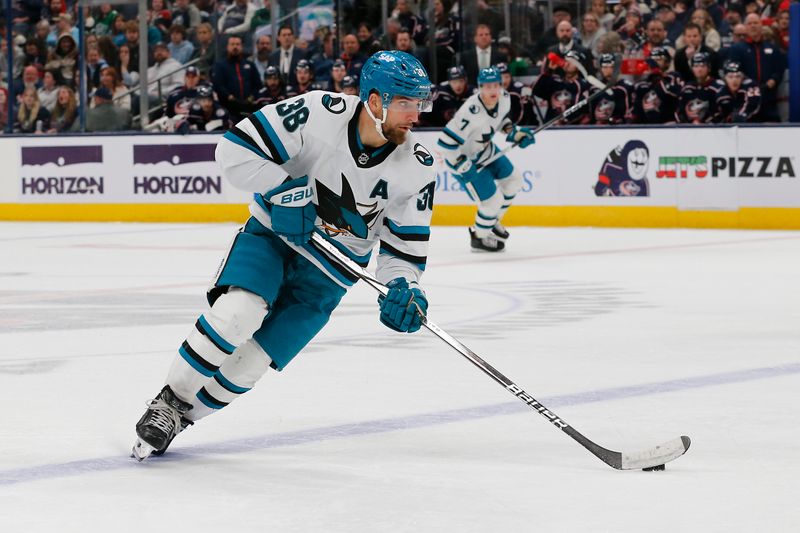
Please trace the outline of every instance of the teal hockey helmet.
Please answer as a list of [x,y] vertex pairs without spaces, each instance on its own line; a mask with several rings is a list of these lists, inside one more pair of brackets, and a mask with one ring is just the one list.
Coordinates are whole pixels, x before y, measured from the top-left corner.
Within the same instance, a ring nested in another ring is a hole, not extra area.
[[500,72],[498,68],[492,65],[491,67],[480,69],[478,76],[478,86],[485,84],[490,83],[502,83],[502,80]]
[[425,69],[419,60],[406,52],[398,51],[381,51],[372,55],[366,62],[362,68],[360,82],[360,99],[366,103],[371,92],[376,91],[381,97],[383,109],[388,108],[394,96],[400,96],[421,100],[418,108],[420,112],[430,111],[432,106],[431,93],[432,86]]

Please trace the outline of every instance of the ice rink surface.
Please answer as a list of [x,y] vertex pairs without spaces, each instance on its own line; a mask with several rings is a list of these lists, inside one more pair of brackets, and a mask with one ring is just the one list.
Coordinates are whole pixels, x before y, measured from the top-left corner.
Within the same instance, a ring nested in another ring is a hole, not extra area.
[[0,388],[3,404],[0,431],[0,532],[430,532],[787,532],[800,530],[800,417],[797,398],[800,390],[800,232],[513,228],[507,253],[495,256],[469,253],[466,228],[434,228],[425,285],[431,303],[429,316],[589,438],[614,450],[635,451],[684,434],[692,437],[692,448],[663,472],[615,472],[427,332],[402,336],[379,324],[374,293],[361,283],[348,294],[322,334],[282,373],[269,372],[252,392],[178,436],[167,455],[139,464],[128,458],[136,421],[159,390],[175,351],[205,307],[204,292],[236,228],[232,225],[172,225],[0,223]]

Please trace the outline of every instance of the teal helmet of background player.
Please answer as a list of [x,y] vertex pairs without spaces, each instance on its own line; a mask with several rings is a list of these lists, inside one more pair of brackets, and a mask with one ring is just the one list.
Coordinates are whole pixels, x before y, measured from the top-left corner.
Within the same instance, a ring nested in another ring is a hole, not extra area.
[[491,67],[480,69],[478,76],[478,84],[479,86],[490,83],[502,83],[502,79],[500,71],[497,67],[491,65]]
[[381,119],[375,117],[368,105],[364,106],[368,114],[375,122],[378,133],[383,137],[382,124],[386,121],[388,108],[395,96],[401,96],[412,99],[418,100],[417,111],[422,112],[429,112],[432,107],[431,89],[432,85],[424,67],[418,59],[407,53],[399,51],[381,51],[372,55],[365,63],[362,69],[360,79],[360,100],[366,104],[371,93],[375,92],[380,95],[383,111],[383,115]]

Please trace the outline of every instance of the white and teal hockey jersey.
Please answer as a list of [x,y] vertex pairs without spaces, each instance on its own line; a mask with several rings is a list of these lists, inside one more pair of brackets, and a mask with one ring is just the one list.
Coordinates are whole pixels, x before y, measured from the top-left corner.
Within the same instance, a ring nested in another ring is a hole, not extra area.
[[[308,177],[313,189],[313,202],[317,207],[316,228],[344,253],[362,266],[367,266],[375,244],[381,242],[377,265],[377,277],[384,283],[398,277],[418,282],[426,263],[436,175],[431,154],[411,132],[403,145],[389,143],[376,149],[362,145],[358,132],[358,119],[362,104],[358,97],[317,91],[313,91],[263,108],[240,122],[225,134],[216,149],[216,157],[226,178],[236,187],[254,193],[250,213],[266,227],[271,227],[267,193],[289,178]],[[342,286],[349,287],[357,280],[310,242],[300,246],[291,246]]]
[[474,163],[481,163],[492,157],[497,149],[492,141],[496,131],[505,132],[514,125],[510,117],[511,103],[510,97],[507,91],[502,90],[497,105],[492,111],[488,110],[479,97],[479,93],[471,95],[458,110],[443,130],[437,142],[443,157],[448,161],[452,163],[462,154],[467,156]]

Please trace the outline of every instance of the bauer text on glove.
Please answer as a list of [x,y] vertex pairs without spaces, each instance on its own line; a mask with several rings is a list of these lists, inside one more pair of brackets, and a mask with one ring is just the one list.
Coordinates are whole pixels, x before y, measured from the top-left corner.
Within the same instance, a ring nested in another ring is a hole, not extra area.
[[272,228],[274,232],[296,245],[301,245],[308,241],[312,235],[316,218],[316,209],[312,201],[313,191],[308,182],[308,176],[288,181],[267,193],[271,206],[270,214],[272,219]]

